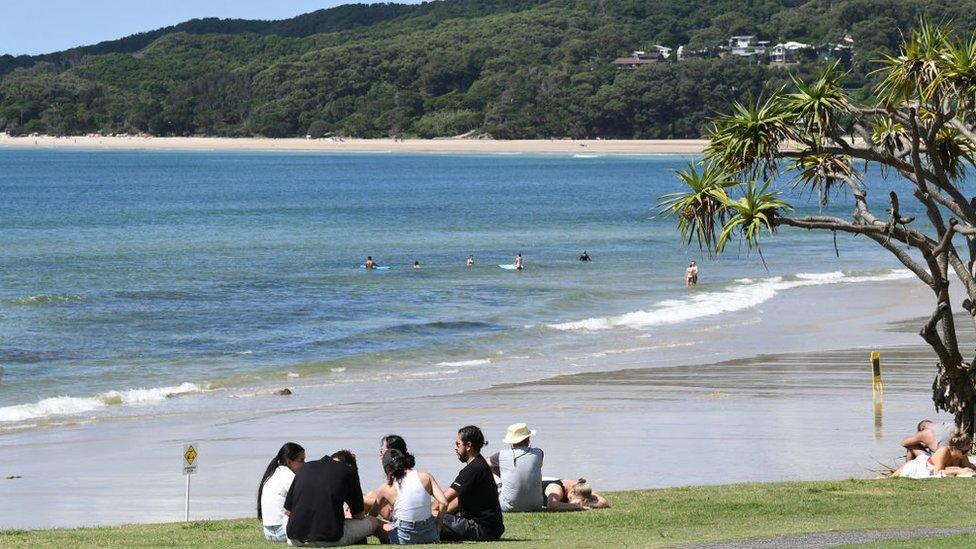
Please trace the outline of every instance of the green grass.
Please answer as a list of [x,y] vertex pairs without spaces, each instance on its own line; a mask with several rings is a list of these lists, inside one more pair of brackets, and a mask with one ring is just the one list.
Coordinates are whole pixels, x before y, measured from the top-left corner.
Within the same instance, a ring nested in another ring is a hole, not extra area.
[[959,535],[929,538],[914,538],[898,540],[885,540],[864,544],[852,545],[846,547],[861,549],[954,549],[966,547],[976,547],[976,534],[961,534]]
[[[598,547],[646,547],[835,531],[949,527],[965,527],[976,523],[976,507],[973,500],[976,481],[967,479],[936,479],[921,481],[893,479],[880,481],[864,480],[689,487],[608,494],[614,508],[577,513],[506,514],[505,542],[478,545],[482,547],[514,548],[549,546]],[[15,531],[0,532],[0,547],[48,546],[53,547],[174,547],[197,546],[234,547],[273,547],[262,539],[257,519],[61,530]],[[961,541],[975,541],[973,536],[963,536]],[[898,543],[886,540],[886,547]]]

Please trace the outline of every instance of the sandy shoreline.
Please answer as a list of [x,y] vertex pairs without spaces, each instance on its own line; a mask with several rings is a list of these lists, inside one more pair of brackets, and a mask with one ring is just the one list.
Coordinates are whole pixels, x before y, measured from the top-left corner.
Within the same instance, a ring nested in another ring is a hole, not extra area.
[[[300,442],[314,458],[343,447],[359,454],[362,483],[368,488],[381,482],[375,451],[378,437],[392,431],[404,436],[421,464],[447,483],[459,470],[450,442],[459,425],[474,423],[486,430],[491,453],[501,448],[500,435],[510,422],[525,421],[540,431],[535,442],[546,451],[544,474],[586,477],[603,491],[702,484],[867,477],[898,454],[898,440],[922,417],[933,416],[930,385],[934,369],[930,350],[918,344],[917,334],[892,328],[892,322],[917,317],[927,294],[907,281],[846,288],[811,287],[792,298],[769,300],[755,323],[728,328],[727,337],[701,347],[682,364],[673,364],[663,351],[627,353],[601,359],[608,370],[468,389],[453,382],[432,386],[423,394],[377,397],[366,393],[342,402],[330,387],[299,389],[293,396],[248,399],[247,410],[205,411],[180,398],[178,414],[127,418],[0,434],[0,480],[0,494],[0,529],[162,522],[181,518],[183,487],[178,458],[185,440],[200,443],[201,459],[191,509],[193,519],[242,517],[251,514],[257,473],[285,439]],[[880,417],[871,402],[869,352],[881,348],[887,390]],[[816,320],[795,313],[797,303],[813,301],[835,313]],[[775,339],[767,337],[773,324],[778,327]]]
[[566,154],[699,154],[707,142],[703,140],[543,140],[409,139],[404,140],[382,139],[317,139],[285,138],[281,139],[259,138],[177,137],[91,137],[87,136],[65,137],[40,136],[36,137],[18,137],[0,136],[0,148],[116,149],[123,150],[270,151],[317,152],[434,153],[512,154],[521,153]]

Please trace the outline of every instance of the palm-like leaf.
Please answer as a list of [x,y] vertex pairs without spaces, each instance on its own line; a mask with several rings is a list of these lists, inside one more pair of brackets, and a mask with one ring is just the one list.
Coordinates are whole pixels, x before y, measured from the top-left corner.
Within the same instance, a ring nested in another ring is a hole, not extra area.
[[828,205],[831,188],[838,183],[843,184],[857,176],[852,166],[850,156],[839,156],[823,153],[812,153],[797,159],[794,164],[794,169],[797,173],[797,184],[808,187],[812,190],[819,193],[820,203],[823,207]]
[[744,195],[738,200],[727,200],[726,205],[732,215],[724,225],[718,240],[716,250],[721,253],[732,237],[737,234],[746,242],[750,250],[759,248],[762,233],[765,229],[769,234],[773,233],[775,226],[774,220],[780,212],[792,211],[793,207],[779,197],[780,193],[776,191],[770,191],[768,179],[758,188],[755,181],[751,180],[746,187]]
[[688,245],[696,239],[701,250],[707,250],[710,255],[716,246],[716,228],[725,222],[728,211],[726,205],[728,198],[726,189],[739,184],[724,173],[715,163],[708,162],[701,165],[701,171],[691,162],[685,171],[677,171],[678,178],[688,187],[685,191],[664,195],[658,205],[662,214],[671,215],[678,217],[678,230]]
[[938,155],[938,159],[946,173],[951,179],[958,180],[964,178],[966,171],[966,165],[973,165],[976,158],[976,150],[973,143],[957,130],[950,127],[943,127],[938,133],[934,145],[936,150],[932,152]]
[[761,98],[746,104],[734,102],[733,113],[717,117],[709,137],[710,141],[705,151],[706,158],[714,162],[727,172],[735,174],[745,172],[754,177],[758,174],[767,176],[776,171],[776,156],[784,142],[792,137],[792,127],[778,94],[773,94],[765,100]]
[[872,141],[886,152],[890,154],[894,154],[908,144],[908,135],[903,125],[886,116],[880,116],[875,118],[875,123],[872,129]]
[[976,92],[976,34],[968,41],[947,41],[942,50],[939,78],[939,84],[948,92],[960,97],[967,97],[971,99]]
[[835,61],[827,66],[813,83],[807,84],[793,76],[793,81],[797,91],[782,96],[781,100],[783,108],[798,121],[805,133],[813,135],[819,142],[828,137],[837,126],[839,118],[848,111],[850,104],[847,96],[840,84],[845,74],[838,70],[839,62]]
[[940,90],[942,81],[940,74],[940,67],[943,63],[942,55],[944,50],[949,44],[949,32],[945,26],[936,26],[923,21],[912,34],[910,40],[903,44],[901,54],[897,56],[885,55],[882,61],[882,67],[872,72],[882,75],[881,81],[874,89],[883,104],[893,105],[912,100],[928,101]]

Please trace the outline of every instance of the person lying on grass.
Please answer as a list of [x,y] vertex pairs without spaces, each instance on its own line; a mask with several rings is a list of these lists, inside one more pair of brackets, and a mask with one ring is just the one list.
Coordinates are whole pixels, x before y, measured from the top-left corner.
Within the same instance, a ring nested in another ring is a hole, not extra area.
[[542,488],[545,499],[545,508],[550,511],[577,511],[601,508],[609,508],[610,504],[603,496],[594,492],[585,479],[581,478],[577,480],[548,478],[542,480]]
[[972,449],[972,439],[965,434],[957,432],[950,440],[948,445],[939,447],[932,455],[923,454],[907,462],[893,472],[891,476],[917,479],[947,476],[973,476],[976,470],[966,455]]

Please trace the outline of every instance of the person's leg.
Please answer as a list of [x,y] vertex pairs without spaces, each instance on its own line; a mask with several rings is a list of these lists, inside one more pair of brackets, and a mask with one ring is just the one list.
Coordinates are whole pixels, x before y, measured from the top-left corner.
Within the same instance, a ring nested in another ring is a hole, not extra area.
[[279,525],[267,526],[263,526],[265,538],[269,541],[281,543],[288,541],[285,531],[284,525]]
[[461,517],[455,514],[447,513],[444,518],[442,531],[440,533],[440,537],[442,541],[452,542],[467,541],[478,541],[478,535],[476,523],[472,520]]
[[[302,545],[310,547],[336,547],[353,545],[361,542],[376,531],[379,526],[379,522],[374,517],[368,517],[361,519],[345,519],[343,529],[343,535],[340,539],[333,542],[310,542]],[[289,540],[290,546],[293,540]]]

